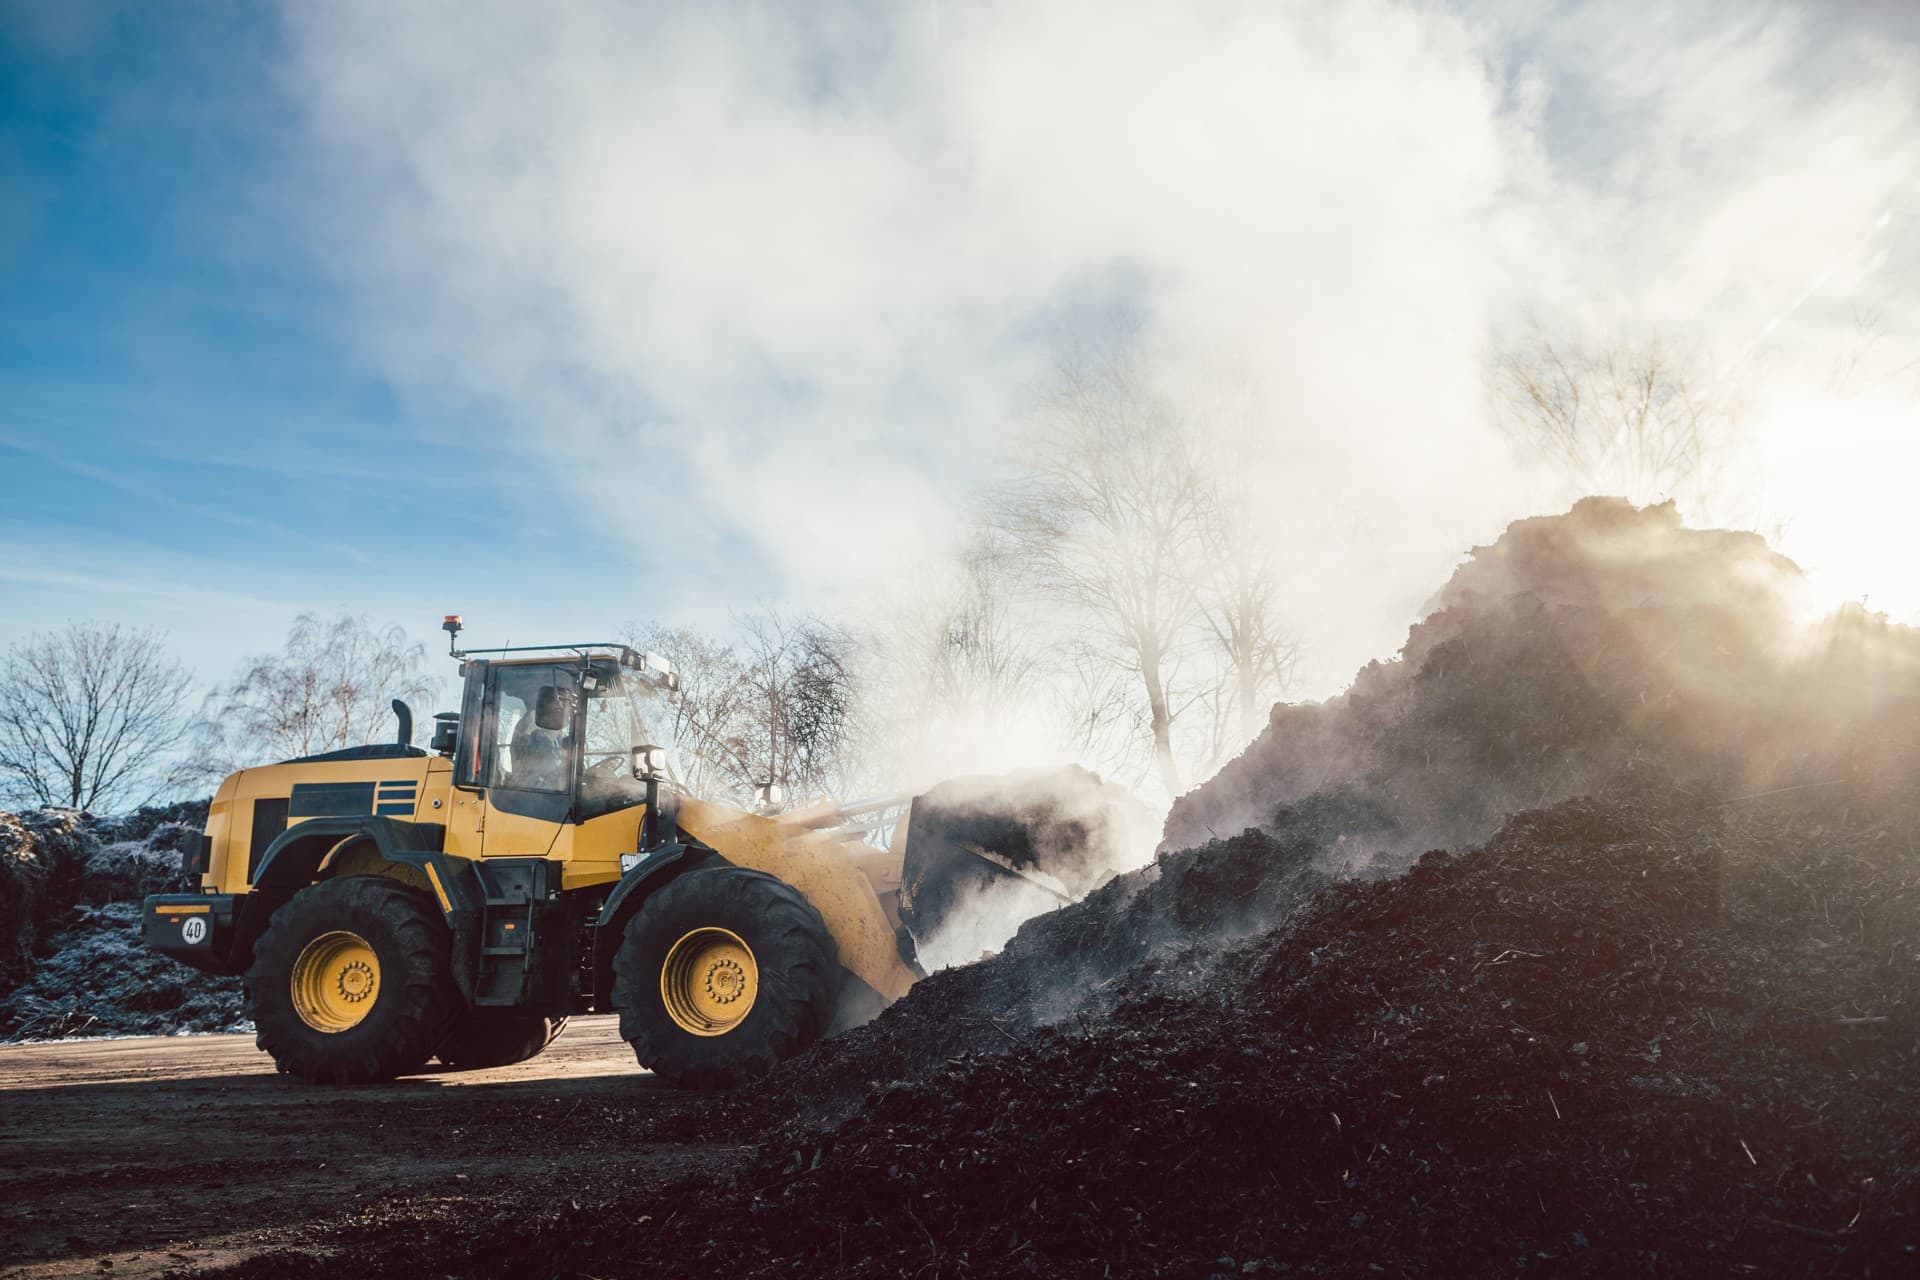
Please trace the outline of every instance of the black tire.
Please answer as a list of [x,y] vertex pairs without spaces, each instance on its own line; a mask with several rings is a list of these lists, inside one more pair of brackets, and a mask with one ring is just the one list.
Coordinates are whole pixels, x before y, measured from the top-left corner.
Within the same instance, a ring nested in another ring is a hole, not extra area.
[[559,1036],[567,1024],[567,1017],[552,1018],[519,1010],[472,1009],[459,1016],[450,1033],[440,1045],[436,1055],[443,1064],[457,1070],[482,1069],[510,1065],[531,1059],[539,1054]]
[[[301,890],[275,912],[257,942],[246,978],[248,1015],[256,1026],[258,1047],[270,1054],[281,1071],[314,1083],[359,1084],[390,1079],[423,1067],[452,1027],[462,1004],[450,971],[451,934],[435,904],[423,894],[385,877],[352,876],[322,882]],[[377,983],[371,993],[372,1004],[354,1025],[335,1031],[320,1030],[297,1008],[293,990],[296,964],[310,945],[343,931],[358,936],[377,958]]]
[[[771,875],[727,865],[689,872],[653,894],[627,924],[614,961],[613,1005],[619,1013],[621,1036],[630,1043],[640,1064],[674,1085],[693,1088],[728,1088],[762,1076],[818,1039],[828,1023],[837,972],[835,947],[818,912],[800,893]],[[757,974],[751,1006],[739,1022],[718,1033],[700,1034],[687,1029],[668,1009],[661,976],[676,945],[695,930],[725,930],[749,947]]]

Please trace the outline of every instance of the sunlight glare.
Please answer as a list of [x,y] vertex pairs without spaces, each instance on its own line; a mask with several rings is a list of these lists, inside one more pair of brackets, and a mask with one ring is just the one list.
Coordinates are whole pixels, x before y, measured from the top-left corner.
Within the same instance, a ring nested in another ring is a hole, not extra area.
[[1756,491],[1778,528],[1776,548],[1799,564],[1809,577],[1809,607],[1822,614],[1843,603],[1860,602],[1901,622],[1920,623],[1920,541],[1913,521],[1920,502],[1920,405],[1911,400],[1830,397],[1814,395],[1777,402],[1758,424],[1753,439]]

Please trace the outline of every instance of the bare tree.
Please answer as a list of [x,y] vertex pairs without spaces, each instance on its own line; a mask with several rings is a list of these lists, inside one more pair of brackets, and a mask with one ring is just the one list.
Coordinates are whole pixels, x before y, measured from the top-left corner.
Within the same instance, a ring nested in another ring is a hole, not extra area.
[[698,630],[652,622],[628,627],[626,639],[637,648],[660,653],[671,662],[681,681],[681,691],[670,700],[670,716],[664,728],[674,749],[677,784],[689,794],[702,799],[740,803],[749,800],[754,782],[752,763],[745,755],[742,725],[752,693],[741,658],[734,648]]
[[738,644],[727,644],[697,631],[648,623],[628,628],[630,642],[666,655],[680,675],[681,691],[673,700],[671,730],[683,788],[701,798],[749,803],[755,787],[773,781],[797,798],[836,793],[854,778],[858,763],[854,746],[856,679],[852,670],[853,641],[845,633],[818,620],[766,611],[742,619]]
[[1689,361],[1655,338],[1640,344],[1587,345],[1555,338],[1538,329],[1498,357],[1491,379],[1492,410],[1496,419],[1522,447],[1561,469],[1583,493],[1615,492],[1639,502],[1669,497],[1699,481],[1727,426],[1724,406],[1707,394]]
[[1204,481],[1188,428],[1147,384],[1132,343],[1063,363],[1058,380],[1016,462],[1015,475],[993,496],[993,520],[1022,556],[1040,589],[1073,609],[1087,623],[1079,642],[1135,676],[1145,700],[1154,758],[1165,788],[1176,795],[1182,786],[1171,735],[1178,707],[1170,682],[1189,631],[1201,615],[1195,569],[1203,551],[1202,500]]
[[164,653],[160,636],[149,630],[131,630],[118,625],[80,624],[58,633],[36,635],[12,647],[0,672],[0,789],[16,801],[94,809],[110,806],[131,808],[154,799],[167,783],[163,765],[186,734],[183,702],[191,682],[190,673]]
[[1018,612],[1018,555],[999,530],[981,529],[960,557],[959,574],[952,593],[908,626],[909,634],[895,644],[909,648],[916,686],[905,696],[944,711],[1000,708],[1028,690],[1039,670],[1040,657]]
[[1265,721],[1270,704],[1290,685],[1299,651],[1281,621],[1278,577],[1270,547],[1254,524],[1251,469],[1231,458],[1217,466],[1200,492],[1199,529],[1203,568],[1196,600],[1204,630],[1222,659],[1229,681],[1220,701],[1234,710],[1215,709],[1216,740],[1209,755],[1216,757],[1230,744],[1229,726],[1237,729],[1240,744],[1252,739]]
[[852,668],[853,641],[846,633],[811,617],[786,617],[772,610],[751,616],[743,622],[742,657],[751,694],[743,724],[742,753],[759,779],[777,782],[796,798],[834,794],[853,780],[857,771],[856,682]]
[[[1072,640],[1062,647],[1060,665],[1053,671],[1050,685],[1055,711],[1068,728],[1071,740],[1092,759],[1104,762],[1105,767],[1120,776],[1157,771],[1159,765],[1152,753],[1153,736],[1148,713],[1137,691],[1139,682],[1136,673],[1113,661],[1109,646]],[[1145,769],[1138,767],[1143,742],[1147,748]]]
[[343,613],[328,621],[306,612],[295,619],[283,650],[251,659],[236,678],[208,695],[196,725],[200,762],[208,772],[218,774],[266,761],[303,756],[377,740],[391,723],[390,701],[397,698],[418,704],[433,695],[435,684],[425,672],[426,650],[398,626],[377,627],[365,618]]

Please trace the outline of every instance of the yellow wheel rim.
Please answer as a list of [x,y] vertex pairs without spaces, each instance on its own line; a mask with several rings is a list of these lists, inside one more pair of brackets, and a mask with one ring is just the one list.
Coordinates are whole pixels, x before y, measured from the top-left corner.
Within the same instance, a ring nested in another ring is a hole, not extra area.
[[758,973],[753,953],[740,937],[725,929],[708,927],[690,931],[674,944],[661,967],[661,991],[666,1010],[677,1026],[695,1035],[722,1036],[745,1019],[757,997]]
[[294,1008],[306,1025],[328,1034],[346,1031],[361,1022],[373,1008],[379,990],[380,972],[378,957],[366,940],[349,931],[333,931],[317,937],[302,950],[292,967],[291,994]]

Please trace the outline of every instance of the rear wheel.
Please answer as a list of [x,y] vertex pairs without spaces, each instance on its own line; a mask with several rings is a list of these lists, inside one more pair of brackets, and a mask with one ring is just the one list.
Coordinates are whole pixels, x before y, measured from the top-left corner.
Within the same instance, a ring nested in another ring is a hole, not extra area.
[[615,960],[614,1006],[619,1011],[621,1034],[632,1046],[640,1064],[673,1083],[689,1087],[725,1088],[762,1075],[819,1039],[831,1011],[836,964],[833,943],[818,912],[794,889],[772,876],[735,866],[689,872],[653,894],[626,926]]
[[450,932],[429,898],[383,877],[351,876],[308,886],[277,910],[257,942],[246,980],[249,1017],[255,1022],[258,1046],[270,1054],[282,1071],[312,1082],[354,1084],[388,1079],[423,1066],[452,1026],[460,1001],[449,970]]
[[438,1048],[436,1057],[448,1067],[461,1070],[500,1067],[528,1060],[538,1055],[561,1033],[568,1021],[566,1017],[551,1018],[526,1012],[476,1009],[461,1015],[451,1032]]

